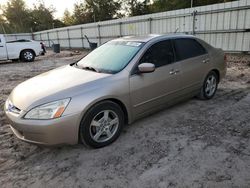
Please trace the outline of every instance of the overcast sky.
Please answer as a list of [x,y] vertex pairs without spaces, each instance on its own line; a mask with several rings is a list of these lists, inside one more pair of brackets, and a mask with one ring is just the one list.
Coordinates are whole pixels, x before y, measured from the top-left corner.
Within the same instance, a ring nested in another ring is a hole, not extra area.
[[[62,17],[64,12],[66,8],[70,11],[74,10],[73,9],[73,7],[74,3],[80,1],[78,0],[43,0],[45,3],[46,7],[49,7],[51,4],[56,10],[56,11],[54,15],[56,18],[60,18]],[[38,2],[37,0],[24,0],[26,4],[28,7],[32,7],[33,5],[34,4]],[[0,4],[2,5],[7,3],[6,2],[9,0],[0,0]]]

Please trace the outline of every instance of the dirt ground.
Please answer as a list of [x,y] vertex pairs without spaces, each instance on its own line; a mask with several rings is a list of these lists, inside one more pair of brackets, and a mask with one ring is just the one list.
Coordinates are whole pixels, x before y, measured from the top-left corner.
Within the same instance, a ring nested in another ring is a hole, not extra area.
[[250,187],[250,55],[228,55],[228,70],[226,78],[220,83],[217,93],[213,100],[202,101],[195,98],[157,113],[149,117],[140,120],[126,127],[118,140],[110,146],[99,149],[89,149],[82,145],[53,147],[44,147],[26,143],[17,139],[11,131],[4,115],[3,108],[4,103],[13,88],[19,83],[29,78],[53,68],[73,62],[83,56],[85,52],[76,53],[68,52],[63,52],[57,55],[50,53],[44,57],[40,57],[33,63],[0,63],[0,70],[0,187],[106,187],[146,187],[191,187],[195,188],[210,187]]

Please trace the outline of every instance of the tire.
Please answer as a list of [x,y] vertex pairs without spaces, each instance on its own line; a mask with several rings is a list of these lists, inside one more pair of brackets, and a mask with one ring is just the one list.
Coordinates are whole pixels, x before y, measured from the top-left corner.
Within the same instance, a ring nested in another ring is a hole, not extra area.
[[122,110],[119,105],[111,101],[105,101],[98,103],[91,108],[86,114],[83,118],[80,125],[79,134],[79,141],[84,144],[91,147],[96,148],[98,148],[106,146],[110,144],[116,140],[119,136],[121,132],[124,125],[124,114]]
[[35,55],[33,51],[31,50],[23,50],[20,55],[20,57],[21,61],[28,62],[33,62],[35,58]]
[[219,83],[218,76],[214,71],[211,71],[206,77],[203,83],[203,85],[198,96],[198,98],[202,99],[203,100],[208,100],[213,98],[217,90],[218,84]]

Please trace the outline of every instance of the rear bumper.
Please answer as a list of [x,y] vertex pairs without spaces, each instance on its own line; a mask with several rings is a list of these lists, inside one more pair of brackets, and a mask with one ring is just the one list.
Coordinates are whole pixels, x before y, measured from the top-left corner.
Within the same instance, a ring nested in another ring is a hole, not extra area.
[[37,144],[47,145],[70,144],[78,144],[78,135],[79,123],[80,113],[70,115],[51,120],[28,120],[18,117],[14,114],[5,110],[6,115],[10,124],[11,129],[18,138],[24,141]]

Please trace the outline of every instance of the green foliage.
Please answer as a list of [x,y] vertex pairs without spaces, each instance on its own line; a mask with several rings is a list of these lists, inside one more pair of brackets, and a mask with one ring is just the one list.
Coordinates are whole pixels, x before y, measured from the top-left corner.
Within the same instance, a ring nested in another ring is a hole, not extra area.
[[2,14],[0,14],[0,33],[8,33],[9,29],[8,25]]
[[99,21],[108,20],[116,18],[116,15],[118,11],[119,11],[121,7],[121,3],[119,1],[103,0],[85,0],[85,11],[89,14],[90,14],[93,19],[93,21]]
[[100,0],[85,0],[85,1],[74,4],[74,10],[72,15],[71,15],[66,11],[64,14],[64,18],[65,24],[69,25],[69,23],[78,24],[101,21],[106,20],[114,19],[120,17],[119,11],[121,7],[121,5],[120,1]]
[[33,5],[33,9],[29,9],[27,8],[24,0],[9,0],[5,6],[0,7],[2,11],[0,15],[0,32],[3,33],[12,33],[33,32],[38,31],[55,28],[56,27],[60,27],[65,26],[65,24],[59,20],[53,18],[53,15],[55,11],[53,7],[51,7],[47,8],[44,3],[43,1],[38,1],[37,5]]
[[67,8],[64,12],[63,18],[62,19],[63,23],[67,26],[73,25],[75,22],[73,17],[69,11],[68,10]]
[[87,13],[85,9],[85,4],[81,2],[74,4],[74,9],[72,17],[74,21],[75,26],[76,24],[80,24],[87,23],[93,21],[92,17],[91,19],[91,15],[88,11]]
[[134,16],[147,14],[151,13],[150,8],[150,0],[145,0],[141,1],[135,0],[127,0],[123,3],[125,3],[126,11],[127,11],[129,16]]
[[193,6],[202,6],[211,4],[220,3],[234,1],[236,0],[193,0]]
[[[168,11],[173,10],[186,8],[190,8],[191,6],[191,0],[153,0],[153,2],[150,6],[150,9],[152,13],[157,12]],[[236,0],[193,0],[193,4],[192,5],[193,7],[198,6],[202,6],[211,4],[227,2],[234,1]]]
[[44,2],[40,2],[38,5],[34,5],[33,11],[32,9],[30,12],[30,18],[32,23],[31,28],[32,31],[39,31],[48,29],[52,29],[54,27],[54,23],[53,14],[55,11],[52,7],[46,8]]
[[16,32],[29,32],[31,31],[29,27],[31,23],[30,15],[30,11],[27,8],[24,1],[22,0],[11,0],[9,1],[8,1],[6,6],[2,8],[3,14],[4,19],[5,17],[7,24],[8,22],[9,28],[11,28]]
[[159,12],[172,10],[186,8],[190,7],[191,3],[190,3],[191,1],[184,0],[186,1],[180,0],[154,0],[154,3],[150,6],[150,10],[153,12]]

